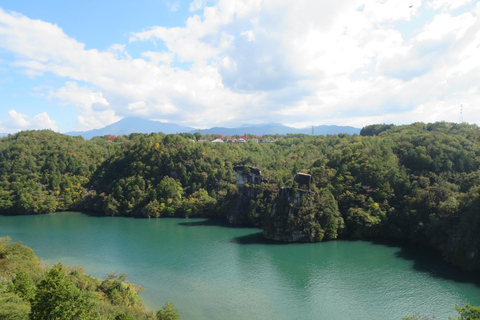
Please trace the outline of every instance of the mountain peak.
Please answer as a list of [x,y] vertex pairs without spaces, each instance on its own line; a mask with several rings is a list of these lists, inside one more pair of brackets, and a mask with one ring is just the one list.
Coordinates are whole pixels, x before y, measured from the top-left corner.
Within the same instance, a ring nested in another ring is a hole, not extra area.
[[[162,132],[166,134],[183,133],[181,132],[193,133],[200,131],[192,127],[183,126],[172,123],[167,123],[135,117],[127,117],[103,128],[86,131],[67,132],[66,135],[78,136],[82,136],[86,139],[90,139],[95,136],[114,135],[127,135],[133,133],[143,133]],[[311,134],[311,127],[299,129],[286,126],[280,123],[268,123],[266,124],[243,124],[237,128],[216,127],[200,130],[201,134],[243,135],[244,133],[256,135],[277,134]],[[359,134],[361,129],[352,127],[330,125],[314,126],[314,132],[316,135],[337,134],[342,133]]]

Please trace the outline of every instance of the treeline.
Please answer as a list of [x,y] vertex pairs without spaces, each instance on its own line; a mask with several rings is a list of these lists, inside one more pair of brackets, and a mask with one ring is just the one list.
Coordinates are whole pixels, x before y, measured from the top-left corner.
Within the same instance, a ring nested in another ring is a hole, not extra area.
[[75,208],[78,202],[84,198],[85,194],[84,186],[98,167],[114,150],[117,146],[99,141],[86,141],[82,138],[63,135],[47,130],[40,131],[26,131],[0,139],[0,212],[6,214],[16,214],[47,213]]
[[127,282],[127,275],[112,273],[102,280],[86,274],[83,269],[76,267],[69,267],[58,264],[52,267],[45,267],[39,266],[38,260],[32,249],[17,242],[11,243],[9,237],[2,237],[0,241],[0,319],[18,320],[71,319],[92,320],[96,319],[115,320],[179,320],[179,313],[168,301],[164,307],[156,312],[146,310],[138,293],[140,288]]
[[[88,141],[48,131],[28,131],[0,139],[0,212],[7,214],[45,213],[63,210],[88,210],[110,215],[145,217],[228,216],[233,210],[245,214],[245,222],[262,227],[268,232],[288,232],[305,233],[298,241],[319,241],[340,238],[391,238],[402,239],[435,247],[450,262],[467,269],[480,270],[480,214],[480,129],[475,125],[439,122],[431,124],[418,123],[403,126],[375,125],[363,128],[360,135],[341,135],[319,136],[295,135],[263,137],[275,143],[214,144],[191,141],[203,138],[200,134],[193,135],[135,134],[124,137],[98,137]],[[235,165],[260,168],[267,183],[246,186],[252,190],[244,197],[236,188]],[[292,204],[280,197],[282,188],[299,188],[292,180],[297,172],[311,174],[312,182],[303,202]],[[277,215],[271,215],[274,205]]]

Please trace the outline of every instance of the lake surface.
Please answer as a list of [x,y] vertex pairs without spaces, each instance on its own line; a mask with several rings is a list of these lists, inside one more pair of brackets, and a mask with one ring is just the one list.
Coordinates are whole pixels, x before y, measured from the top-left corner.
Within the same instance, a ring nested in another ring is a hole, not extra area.
[[439,320],[455,315],[454,303],[480,305],[480,282],[478,278],[448,266],[435,256],[413,248],[360,241],[335,241],[313,244],[278,244],[262,240],[260,229],[227,227],[223,222],[201,219],[145,219],[94,217],[79,213],[58,213],[51,215],[0,217],[0,236],[8,235],[15,241],[21,241],[34,249],[36,254],[48,264],[59,262],[68,265],[84,266],[89,274],[101,277],[114,270],[128,274],[129,280],[144,287],[143,297],[148,308],[157,309],[163,306],[167,300],[173,302],[183,320],[198,319],[398,319],[415,312],[438,316]]

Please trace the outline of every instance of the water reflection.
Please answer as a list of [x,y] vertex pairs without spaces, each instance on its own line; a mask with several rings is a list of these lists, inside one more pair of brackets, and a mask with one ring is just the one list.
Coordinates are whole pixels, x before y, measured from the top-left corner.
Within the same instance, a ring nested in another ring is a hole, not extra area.
[[392,243],[376,243],[361,241],[334,241],[312,244],[286,244],[263,239],[261,230],[252,228],[230,228],[223,219],[156,219],[100,218],[79,214],[59,214],[46,216],[14,217],[0,217],[0,235],[9,234],[15,240],[21,240],[33,247],[38,255],[49,260],[85,266],[88,272],[101,277],[115,269],[130,276],[130,280],[145,287],[143,295],[149,307],[157,308],[170,299],[180,311],[183,319],[398,319],[415,312],[439,315],[443,318],[456,315],[452,304],[468,302],[480,305],[480,291],[477,280],[453,268],[415,248]]

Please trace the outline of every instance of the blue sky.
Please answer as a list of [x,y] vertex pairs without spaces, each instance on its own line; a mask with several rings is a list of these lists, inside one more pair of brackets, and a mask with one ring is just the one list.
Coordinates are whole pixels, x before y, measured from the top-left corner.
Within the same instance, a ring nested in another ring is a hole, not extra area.
[[235,126],[245,123],[281,123],[297,127],[325,124],[361,126],[374,123],[403,123],[459,120],[461,104],[465,121],[480,124],[480,2],[473,0],[348,0],[327,1],[305,0],[290,1],[286,0],[102,1],[33,1],[1,0],[0,8],[0,132],[48,128],[61,132],[99,128],[129,116],[133,116],[203,128],[214,126]]

